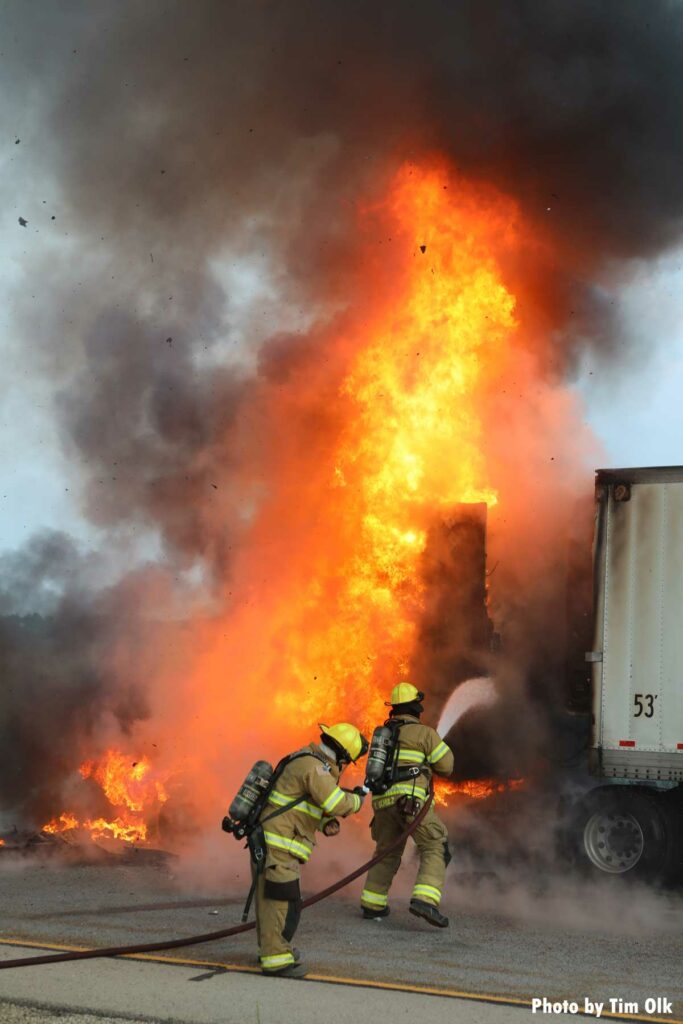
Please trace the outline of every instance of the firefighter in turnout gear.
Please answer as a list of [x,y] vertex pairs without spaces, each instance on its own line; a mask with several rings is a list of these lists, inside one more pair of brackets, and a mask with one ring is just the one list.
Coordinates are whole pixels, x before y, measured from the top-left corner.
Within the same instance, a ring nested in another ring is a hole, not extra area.
[[[321,724],[320,743],[313,743],[292,755],[279,776],[260,817],[267,849],[265,868],[256,880],[256,918],[260,965],[266,975],[304,977],[306,973],[298,952],[291,944],[301,914],[300,868],[309,858],[315,843],[315,833],[320,830],[326,835],[336,835],[340,827],[337,819],[360,811],[366,793],[361,786],[350,792],[339,787],[338,780],[343,767],[367,753],[367,741],[352,724],[342,723],[328,727]],[[279,815],[277,810],[294,802],[299,802]]]
[[[428,795],[431,772],[447,777],[453,770],[454,758],[451,750],[434,729],[420,723],[424,694],[407,682],[402,682],[393,688],[388,706],[392,708],[386,727],[396,730],[395,779],[386,791],[373,796],[374,817],[371,824],[371,834],[376,844],[376,854],[396,840],[419,811]],[[420,864],[409,907],[410,912],[437,927],[448,927],[448,920],[439,910],[447,864],[451,860],[446,827],[431,806],[425,818],[412,835],[419,853]],[[389,915],[388,897],[390,886],[401,862],[405,844],[370,869],[360,898],[364,919],[376,919]]]

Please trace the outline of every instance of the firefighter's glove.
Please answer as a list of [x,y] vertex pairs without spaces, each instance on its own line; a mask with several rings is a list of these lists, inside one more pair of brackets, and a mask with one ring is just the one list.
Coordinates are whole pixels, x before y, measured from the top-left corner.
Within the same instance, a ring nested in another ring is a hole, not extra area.
[[335,836],[339,834],[340,830],[340,822],[336,819],[332,818],[325,822],[322,828],[323,834],[327,837]]
[[370,791],[360,784],[352,789],[345,788],[344,791],[345,793],[354,795],[358,797],[360,802],[359,804],[358,811],[362,807],[365,796]]
[[358,785],[351,791],[360,798],[361,803],[361,807],[366,796],[368,791],[364,786]]

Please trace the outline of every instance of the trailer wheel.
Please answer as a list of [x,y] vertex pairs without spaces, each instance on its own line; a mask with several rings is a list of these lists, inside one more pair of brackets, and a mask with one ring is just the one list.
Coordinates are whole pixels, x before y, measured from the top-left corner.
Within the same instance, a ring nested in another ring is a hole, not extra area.
[[644,787],[615,785],[596,788],[588,793],[575,809],[572,826],[573,845],[578,864],[593,873],[668,882],[676,873],[678,859],[676,822],[668,804],[661,795]]

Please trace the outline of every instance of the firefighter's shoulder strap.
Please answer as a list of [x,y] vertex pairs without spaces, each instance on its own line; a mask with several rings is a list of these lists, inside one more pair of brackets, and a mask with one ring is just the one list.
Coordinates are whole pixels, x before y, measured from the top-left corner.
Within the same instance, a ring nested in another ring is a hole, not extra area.
[[385,726],[392,730],[392,749],[391,772],[390,783],[411,781],[415,784],[417,775],[423,770],[415,765],[401,765],[399,762],[399,742],[401,730],[404,726],[410,725],[415,723],[399,717],[389,718],[385,723]]
[[[265,856],[266,852],[263,825],[292,809],[305,799],[306,794],[302,794],[283,805],[278,807],[270,814],[261,820],[256,820],[247,835],[247,844],[254,862],[257,874],[261,873],[265,864]],[[302,751],[287,756],[279,762],[267,787],[264,791],[258,806],[258,815],[262,812],[278,779],[287,765],[304,756],[317,756],[309,751]]]
[[[328,763],[323,756],[309,750],[305,750],[288,755],[278,763],[273,773],[272,777],[259,802],[259,814],[267,802],[268,798],[272,792],[277,781],[286,767],[295,760],[305,757],[310,756],[326,764]],[[279,807],[272,813],[262,820],[259,824],[264,824],[291,809],[301,802],[305,799],[306,794],[304,793],[283,806]],[[257,828],[259,823],[257,821],[253,828]]]
[[387,766],[388,771],[387,780],[387,784],[390,785],[397,781],[398,769],[399,741],[401,727],[404,723],[400,719],[392,717],[386,720],[384,724],[391,732],[392,737]]
[[258,820],[277,781],[286,767],[294,761],[306,756],[311,756],[326,763],[323,757],[307,750],[298,752],[288,755],[277,764],[269,784],[265,789],[257,806],[254,810],[254,820],[247,834],[247,844],[257,875],[263,871],[267,852],[264,833],[263,825],[292,809],[305,800],[305,793],[278,807],[270,814],[261,820]]
[[395,717],[391,717],[385,722],[385,726],[391,730],[393,735],[393,743],[397,748],[401,730],[404,725],[410,724],[403,719]]
[[[327,763],[323,757],[309,750],[295,752],[295,753],[285,756],[276,766],[270,781],[267,787],[264,791],[260,804],[261,809],[265,805],[277,782],[282,773],[287,766],[294,761],[303,757],[310,756],[324,763]],[[287,804],[280,807],[261,822],[269,821],[294,807],[305,799],[305,793],[300,796],[295,798]]]

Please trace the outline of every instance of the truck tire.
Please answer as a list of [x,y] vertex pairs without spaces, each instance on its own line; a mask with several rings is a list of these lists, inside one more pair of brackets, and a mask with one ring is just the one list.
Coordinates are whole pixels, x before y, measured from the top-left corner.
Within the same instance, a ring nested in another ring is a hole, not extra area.
[[599,787],[589,792],[575,807],[571,825],[571,843],[577,865],[589,873],[626,879],[638,879],[667,884],[675,881],[680,867],[679,830],[676,807],[665,795],[642,786],[614,785]]

